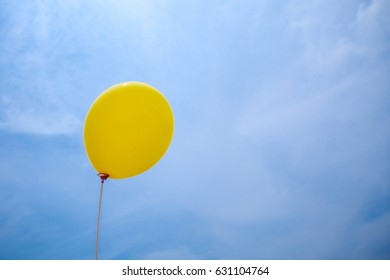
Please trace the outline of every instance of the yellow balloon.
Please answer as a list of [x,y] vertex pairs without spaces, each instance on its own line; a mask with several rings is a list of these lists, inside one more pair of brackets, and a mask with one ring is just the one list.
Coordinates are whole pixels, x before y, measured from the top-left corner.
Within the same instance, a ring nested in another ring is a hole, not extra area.
[[112,86],[97,97],[87,114],[84,126],[84,143],[87,154],[91,163],[97,172],[109,174],[110,178],[119,179],[137,175],[149,169],[158,162],[168,149],[173,136],[174,124],[173,113],[167,100],[158,90],[147,84],[139,82],[126,82]]

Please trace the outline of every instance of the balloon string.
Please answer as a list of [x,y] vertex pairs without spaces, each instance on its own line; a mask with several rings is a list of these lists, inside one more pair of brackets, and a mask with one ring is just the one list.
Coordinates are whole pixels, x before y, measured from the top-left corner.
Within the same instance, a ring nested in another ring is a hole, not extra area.
[[96,260],[100,259],[99,258],[98,256],[99,242],[99,237],[100,225],[101,207],[103,191],[104,179],[102,179],[101,182],[100,191],[100,195],[98,211],[98,219],[97,223],[96,238]]

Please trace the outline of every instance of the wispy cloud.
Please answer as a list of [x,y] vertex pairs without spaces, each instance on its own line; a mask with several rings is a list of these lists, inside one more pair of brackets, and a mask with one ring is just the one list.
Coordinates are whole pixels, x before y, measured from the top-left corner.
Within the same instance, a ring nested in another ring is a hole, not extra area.
[[[167,154],[151,171],[129,180],[108,180],[103,205],[102,257],[113,258],[371,258],[388,255],[389,219],[387,201],[378,207],[379,198],[388,196],[389,143],[388,50],[389,26],[388,1],[256,1],[163,1],[73,1],[35,1],[23,6],[11,1],[3,7],[0,48],[0,128],[3,135],[0,152],[5,185],[14,185],[1,200],[15,201],[0,208],[10,226],[0,243],[21,246],[12,236],[25,236],[23,223],[28,219],[59,231],[75,234],[70,238],[57,235],[48,240],[39,229],[28,236],[31,252],[25,256],[40,257],[34,251],[38,243],[48,250],[47,257],[89,258],[93,250],[98,182],[81,143],[82,120],[96,95],[114,83],[129,79],[139,79],[154,85],[167,95],[175,114],[175,137]],[[61,137],[21,137],[16,133],[47,135],[71,135],[65,139]],[[3,255],[21,256],[10,247]],[[33,187],[26,184],[26,178],[35,178]],[[18,219],[18,205],[25,205]],[[73,180],[64,180],[63,175],[71,174]]]
[[3,114],[3,119],[0,123],[0,128],[8,130],[11,132],[30,134],[48,135],[67,134],[71,134],[81,129],[82,123],[79,119],[74,116],[67,113],[62,114],[53,112],[38,112],[34,110],[28,110],[22,111],[19,109],[13,109],[7,108]]
[[[69,95],[72,82],[72,73],[66,73],[64,67],[68,61],[60,65],[58,61],[68,49],[58,44],[62,35],[61,31],[62,25],[54,17],[55,4],[49,5],[44,1],[30,3],[18,8],[15,16],[6,21],[8,25],[1,34],[3,38],[0,47],[2,53],[1,66],[6,70],[1,79],[0,98],[0,129],[17,133],[49,135],[73,133],[81,128],[80,116],[70,106],[77,98],[75,94]],[[4,9],[12,9],[14,4],[7,4]]]
[[[3,8],[11,13],[12,17],[5,13],[6,25],[2,30],[0,47],[1,55],[0,63],[5,72],[0,79],[0,128],[8,131],[47,135],[72,133],[80,129],[86,110],[94,99],[104,88],[95,86],[100,75],[108,76],[107,72],[114,73],[112,79],[117,83],[133,77],[129,75],[115,75],[119,63],[125,63],[129,60],[137,60],[128,47],[133,44],[145,50],[151,40],[155,43],[155,27],[157,23],[153,15],[157,8],[149,1],[119,1],[112,3],[101,1],[95,5],[84,1],[51,2],[39,1],[29,3],[16,9],[17,4],[9,3]],[[104,37],[110,44],[101,44]],[[106,11],[106,17],[100,16],[102,10]],[[91,80],[85,77],[94,75],[95,80]],[[71,18],[78,17],[77,25]],[[131,69],[136,67],[132,64],[126,64]],[[132,36],[127,36],[128,32],[132,32]],[[108,82],[106,87],[113,85]]]
[[[291,20],[289,27],[292,33],[302,42],[304,49],[304,58],[307,66],[310,70],[319,72],[339,70],[340,66],[343,70],[345,63],[350,63],[358,59],[364,60],[374,57],[389,48],[385,39],[389,32],[388,5],[388,1],[374,0],[367,3],[362,3],[357,6],[349,6],[353,16],[342,18],[335,18],[329,15],[328,11],[322,13],[323,5],[312,5],[303,10],[292,12]],[[327,7],[330,11],[333,7]]]

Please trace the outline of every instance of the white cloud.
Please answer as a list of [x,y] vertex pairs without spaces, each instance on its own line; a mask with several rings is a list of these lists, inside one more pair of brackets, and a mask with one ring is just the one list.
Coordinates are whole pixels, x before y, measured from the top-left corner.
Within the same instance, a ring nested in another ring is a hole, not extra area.
[[[356,11],[349,21],[339,22],[332,21],[320,14],[320,7],[309,5],[304,12],[297,9],[294,14],[295,19],[289,22],[289,31],[295,36],[293,40],[302,42],[303,49],[294,54],[298,59],[293,60],[288,75],[288,81],[283,77],[269,77],[272,82],[271,86],[263,85],[254,90],[258,92],[252,96],[244,107],[239,124],[239,131],[245,136],[260,139],[264,137],[285,136],[294,131],[310,130],[311,126],[320,126],[327,122],[333,122],[354,124],[362,118],[359,113],[367,114],[362,103],[369,99],[373,103],[383,98],[383,66],[387,62],[378,56],[384,50],[388,44],[385,39],[390,30],[384,23],[389,20],[385,15],[386,1],[376,0],[364,5],[356,6]],[[348,105],[352,92],[354,92],[354,107]],[[372,84],[375,80],[379,88],[372,93]],[[304,60],[302,65],[299,58]],[[344,109],[339,106],[345,104]],[[375,115],[373,111],[369,113]]]
[[329,16],[329,12],[321,10],[325,8],[320,5],[303,11],[295,12],[289,24],[289,28],[292,33],[303,45],[303,56],[306,66],[310,71],[322,73],[329,71],[333,71],[346,66],[346,63],[359,59],[364,60],[374,57],[389,47],[385,39],[389,31],[390,21],[388,15],[388,1],[374,0],[367,4],[356,5],[349,9],[355,9],[354,17],[336,20],[330,16],[334,16],[340,11],[334,11]]
[[31,134],[49,135],[64,134],[70,134],[75,132],[80,129],[82,124],[81,121],[74,116],[68,113],[41,112],[41,113],[31,110],[22,111],[19,109],[10,110],[8,108],[5,112],[5,116],[4,120],[0,122],[0,128],[8,130],[12,132]]
[[[59,28],[61,24],[53,17],[53,6],[44,0],[20,7],[7,22],[8,27],[2,35],[4,39],[0,46],[3,56],[1,61],[2,67],[7,67],[7,73],[2,79],[0,106],[0,129],[19,133],[49,135],[72,133],[81,128],[81,122],[69,106],[77,98],[69,96],[71,85],[71,73],[64,71],[64,64],[60,66],[57,62],[57,58],[64,52],[64,48],[59,48],[58,43],[61,33]],[[9,4],[6,8],[13,9],[13,4]]]
[[[9,70],[0,80],[2,84],[0,91],[0,128],[15,132],[48,135],[73,133],[81,127],[80,115],[85,113],[91,101],[90,94],[96,96],[102,88],[96,86],[96,68],[106,76],[116,72],[96,64],[96,60],[103,64],[111,63],[118,68],[115,58],[124,63],[135,55],[129,51],[129,42],[147,42],[154,40],[156,20],[155,15],[156,8],[151,1],[100,1],[94,4],[83,1],[38,1],[21,6],[10,2],[6,7],[12,15],[5,21],[7,25],[1,36],[0,50],[2,54],[0,66]],[[102,44],[102,38],[109,43]],[[101,55],[102,49],[108,53]],[[77,23],[72,21],[77,17]]]
[[[105,240],[113,240],[101,256],[113,258],[132,256],[147,258],[202,258],[203,253],[191,246],[203,232],[207,248],[212,242],[218,249],[217,257],[245,258],[347,256],[341,252],[352,247],[343,237],[352,232],[359,205],[367,193],[376,193],[377,186],[385,182],[386,163],[379,160],[385,157],[388,137],[383,120],[387,115],[379,105],[384,101],[381,85],[380,68],[368,68],[359,74],[356,65],[369,65],[362,58],[373,57],[385,48],[383,37],[386,32],[385,1],[373,1],[365,5],[350,1],[344,3],[284,1],[280,5],[265,1],[255,7],[231,1],[225,5],[184,3],[177,1],[167,1],[162,4],[155,1],[97,1],[92,4],[85,1],[39,1],[17,9],[12,7],[13,16],[0,44],[2,69],[8,69],[0,79],[0,129],[20,133],[47,135],[70,134],[81,130],[83,114],[99,90],[119,77],[139,77],[138,73],[164,85],[174,105],[177,126],[174,142],[164,160],[151,172],[131,180],[111,181],[104,199],[104,229],[113,234]],[[3,162],[9,180],[27,188],[19,173],[23,166],[39,183],[52,188],[52,180],[70,169],[81,177],[93,174],[91,165],[83,173],[75,163],[84,153],[79,150],[68,158],[60,157],[63,165],[53,164],[57,158],[51,153],[38,169],[47,171],[35,177],[35,161],[26,159],[21,148],[21,157],[13,163]],[[71,192],[72,200],[95,211],[96,201],[95,177],[83,184],[77,179],[77,191],[66,182],[52,189],[57,193]],[[174,213],[191,213],[172,221],[172,225],[181,224],[184,231],[192,232],[185,221],[201,220],[206,226],[199,227],[189,239],[178,240],[177,227],[162,226],[164,233],[158,236],[149,227]],[[356,240],[363,240],[355,255],[362,256],[371,249],[365,239],[379,237],[378,246],[386,243],[384,227],[389,217],[364,229]],[[79,244],[70,239],[72,250],[66,250],[68,256],[75,256]],[[92,241],[95,226],[92,221],[84,240]],[[64,254],[61,244],[50,255],[55,258]],[[286,15],[285,2],[292,3],[293,16]],[[167,240],[165,233],[175,232],[175,240]],[[73,205],[70,213],[76,213],[80,207]],[[262,252],[252,249],[261,246]],[[62,147],[58,152],[67,153]]]

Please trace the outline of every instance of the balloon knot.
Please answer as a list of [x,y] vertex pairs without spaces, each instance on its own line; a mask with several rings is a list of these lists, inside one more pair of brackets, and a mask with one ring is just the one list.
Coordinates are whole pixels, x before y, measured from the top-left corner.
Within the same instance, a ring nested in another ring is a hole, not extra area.
[[105,183],[104,182],[109,176],[109,174],[103,173],[98,173],[97,176],[99,176],[101,180],[101,183]]

